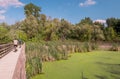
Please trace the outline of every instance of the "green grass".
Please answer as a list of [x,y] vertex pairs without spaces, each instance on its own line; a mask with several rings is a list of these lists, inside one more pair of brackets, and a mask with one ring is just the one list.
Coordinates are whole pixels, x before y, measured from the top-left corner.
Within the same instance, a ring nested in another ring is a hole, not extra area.
[[51,62],[45,62],[43,65],[43,73],[45,74],[38,75],[32,78],[33,79],[120,79],[120,52],[100,51],[93,51],[95,52],[85,53],[76,53],[71,55],[68,60],[63,60]]

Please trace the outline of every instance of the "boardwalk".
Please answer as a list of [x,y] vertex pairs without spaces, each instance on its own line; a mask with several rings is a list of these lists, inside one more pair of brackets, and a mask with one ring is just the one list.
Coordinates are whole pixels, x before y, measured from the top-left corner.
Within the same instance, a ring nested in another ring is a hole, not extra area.
[[[12,51],[2,58],[0,60],[0,78],[3,79],[13,79],[13,78],[15,71],[17,63],[18,65],[18,60],[21,54],[22,48],[17,48],[18,50],[19,51],[15,52]],[[14,79],[18,79],[16,78],[14,78]]]

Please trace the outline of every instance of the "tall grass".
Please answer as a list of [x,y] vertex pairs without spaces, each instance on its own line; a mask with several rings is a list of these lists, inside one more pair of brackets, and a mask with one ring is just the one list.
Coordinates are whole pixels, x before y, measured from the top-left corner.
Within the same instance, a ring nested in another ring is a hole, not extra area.
[[52,42],[37,42],[33,43],[29,42],[26,44],[26,56],[27,60],[26,65],[27,79],[29,79],[33,76],[37,74],[43,73],[42,68],[42,62],[48,61],[52,61],[57,60],[66,59],[64,60],[68,59],[69,56],[68,55],[69,53],[80,52],[88,52],[92,51],[92,46],[94,46],[90,43],[86,42],[85,43],[77,42],[64,41],[64,42],[59,41],[56,41]]
[[113,43],[111,48],[109,49],[112,51],[119,51],[119,45],[117,43]]

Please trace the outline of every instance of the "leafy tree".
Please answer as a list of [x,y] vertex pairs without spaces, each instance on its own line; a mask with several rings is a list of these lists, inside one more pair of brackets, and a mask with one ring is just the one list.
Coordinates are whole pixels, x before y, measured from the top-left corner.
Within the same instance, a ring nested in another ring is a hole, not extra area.
[[105,25],[99,22],[94,22],[94,25],[99,26],[101,30],[104,30],[105,26]]
[[105,40],[104,34],[102,29],[104,29],[100,26],[102,25],[93,25],[92,28],[92,40],[97,41],[101,40]]
[[71,24],[67,21],[63,19],[61,19],[61,23],[59,28],[58,26],[58,29],[57,33],[61,40],[62,39],[63,40],[68,38],[68,36],[70,33]]
[[80,37],[79,38],[83,41],[90,41],[91,39],[92,27],[91,25],[86,24],[82,26],[81,27]]
[[26,33],[28,38],[30,39],[34,37],[38,34],[39,30],[39,27],[37,19],[32,15],[30,16],[23,21],[21,27],[22,30]]
[[80,37],[81,32],[80,34],[81,30],[82,29],[78,26],[72,26],[70,30],[70,32],[69,36],[71,39],[75,39],[80,40],[79,35]]
[[27,41],[27,35],[24,31],[18,30],[17,33],[17,37],[22,40],[25,41]]
[[8,29],[2,26],[0,26],[0,43],[6,43],[10,41],[10,37],[8,35]]
[[41,10],[41,8],[37,6],[32,3],[28,3],[30,4],[25,5],[24,9],[26,17],[28,17],[32,15],[37,18],[39,18],[39,13]]
[[115,26],[117,23],[117,19],[115,18],[108,18],[106,21],[106,22],[109,28],[110,27],[115,27]]
[[9,30],[10,30],[10,26],[6,23],[4,22],[0,24],[0,26],[4,27]]
[[41,26],[45,27],[45,24],[47,20],[47,18],[45,14],[40,14],[40,22]]
[[45,33],[44,31],[46,38],[45,36],[45,40],[50,41],[51,39],[51,35],[54,29],[54,27],[51,23],[49,26],[46,26],[45,31]]
[[109,18],[106,20],[108,27],[112,27],[117,34],[117,36],[119,36],[120,38],[120,19],[113,18]]
[[53,20],[53,24],[57,27],[61,26],[60,25],[60,20],[58,18],[54,18]]
[[114,29],[111,27],[107,27],[106,29],[105,27],[104,33],[105,39],[109,41],[115,40],[114,39],[116,34],[115,33]]
[[59,38],[58,33],[57,35],[58,31],[59,27],[60,27],[60,23],[59,19],[56,18],[50,21],[49,19],[48,24],[49,24],[46,28],[47,40],[49,38],[51,40],[58,40]]
[[114,29],[115,29],[116,32],[119,37],[120,37],[120,19],[118,19],[117,23]]
[[92,25],[93,24],[92,20],[88,17],[85,17],[85,18],[81,20],[81,22],[76,25],[80,25],[78,26],[86,24]]

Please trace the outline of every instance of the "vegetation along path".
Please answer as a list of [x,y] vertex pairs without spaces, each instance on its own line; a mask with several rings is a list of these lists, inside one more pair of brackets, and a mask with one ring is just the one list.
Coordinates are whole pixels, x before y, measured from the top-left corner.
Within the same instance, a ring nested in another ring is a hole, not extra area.
[[46,62],[42,65],[45,65],[43,66],[43,70],[44,74],[38,75],[32,78],[33,79],[120,79],[120,52],[106,51],[93,51],[95,52],[85,53],[78,53],[72,54],[70,58],[67,60],[63,60],[51,62]]

